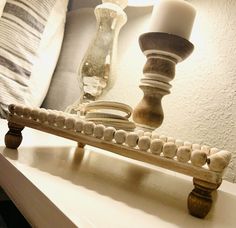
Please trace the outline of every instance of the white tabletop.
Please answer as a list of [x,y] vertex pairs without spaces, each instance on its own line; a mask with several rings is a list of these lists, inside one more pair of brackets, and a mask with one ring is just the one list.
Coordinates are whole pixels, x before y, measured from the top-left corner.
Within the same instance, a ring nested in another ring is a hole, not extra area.
[[4,145],[4,136],[7,131],[7,121],[0,120],[1,131],[0,138],[0,184],[5,190],[31,224],[38,227],[80,227],[117,228],[129,227],[141,228],[146,227],[150,228],[163,227],[167,228],[178,227],[220,227],[236,227],[235,217],[236,205],[236,185],[224,181],[222,185],[215,196],[216,202],[208,216],[203,220],[190,216],[187,210],[187,196],[193,188],[191,178],[171,172],[167,172],[156,167],[133,161],[105,151],[90,147],[86,147],[85,152],[76,151],[76,143],[65,139],[27,128],[23,129],[23,141],[18,150],[6,149]]

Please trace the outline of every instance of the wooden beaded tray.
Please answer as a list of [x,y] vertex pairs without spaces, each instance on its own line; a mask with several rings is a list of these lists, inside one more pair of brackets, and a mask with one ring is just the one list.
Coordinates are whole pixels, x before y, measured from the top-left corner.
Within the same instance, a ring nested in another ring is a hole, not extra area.
[[112,127],[106,127],[101,124],[96,124],[92,122],[83,120],[77,116],[54,110],[48,110],[41,108],[35,108],[19,105],[9,105],[8,123],[9,129],[5,137],[5,141],[6,147],[16,149],[21,144],[22,136],[21,132],[24,127],[28,127],[59,136],[76,141],[79,147],[83,147],[89,145],[96,147],[133,159],[154,165],[193,177],[194,188],[188,197],[188,205],[189,213],[195,217],[204,218],[208,213],[212,205],[212,200],[211,193],[217,189],[221,183],[224,170],[229,164],[231,157],[231,153],[224,150],[219,151],[214,148],[209,148],[205,146],[201,146],[196,144],[184,144],[179,141],[169,140],[163,137],[159,137],[155,132],[149,133],[139,132],[127,132],[123,130],[117,130]]

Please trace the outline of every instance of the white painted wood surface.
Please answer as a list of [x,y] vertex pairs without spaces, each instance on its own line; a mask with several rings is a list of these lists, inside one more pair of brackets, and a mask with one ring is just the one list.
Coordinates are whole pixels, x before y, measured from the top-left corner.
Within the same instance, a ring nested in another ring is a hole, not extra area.
[[224,181],[218,192],[214,208],[208,215],[205,220],[196,219],[187,213],[186,198],[188,194],[193,188],[191,178],[158,168],[141,162],[135,161],[98,149],[87,147],[82,160],[81,152],[75,150],[77,145],[72,141],[27,128],[23,130],[23,142],[18,151],[5,149],[3,139],[7,129],[7,122],[0,119],[0,185],[5,189],[21,211],[32,224],[39,227],[75,227],[88,228],[101,227],[106,228],[111,227],[116,228],[134,227],[139,228],[147,227],[151,228],[162,227],[168,228],[181,227],[210,227],[219,228],[224,227],[231,228],[235,227],[236,193],[236,186]]

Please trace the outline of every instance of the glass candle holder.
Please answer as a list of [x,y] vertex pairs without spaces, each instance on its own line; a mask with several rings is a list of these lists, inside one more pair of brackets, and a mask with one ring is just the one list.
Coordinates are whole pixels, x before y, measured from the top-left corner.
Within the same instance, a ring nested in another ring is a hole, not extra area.
[[116,76],[116,65],[117,43],[118,37],[120,30],[127,20],[127,15],[123,10],[127,5],[128,0],[103,0],[101,4],[97,6],[94,10],[97,22],[97,29],[95,35],[90,44],[80,65],[78,77],[82,93],[78,101],[74,104],[71,112],[80,112],[83,108],[84,104],[94,101],[103,94],[111,88],[115,80]]

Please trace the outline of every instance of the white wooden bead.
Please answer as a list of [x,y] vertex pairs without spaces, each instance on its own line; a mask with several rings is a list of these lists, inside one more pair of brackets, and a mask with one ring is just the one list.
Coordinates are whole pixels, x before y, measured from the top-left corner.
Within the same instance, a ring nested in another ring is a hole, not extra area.
[[201,150],[201,146],[198,144],[192,144],[192,150]]
[[218,148],[211,148],[210,151],[210,155],[217,153],[220,151]]
[[104,134],[104,140],[108,141],[112,141],[114,137],[114,135],[116,131],[117,130],[113,127],[107,127],[106,129],[105,127]]
[[163,141],[159,139],[153,139],[151,142],[150,149],[151,153],[156,154],[160,155],[159,154],[161,153],[163,146]]
[[61,111],[57,111],[58,113],[58,115],[64,116],[65,114],[65,112]]
[[25,118],[29,118],[30,116],[30,114],[32,110],[32,108],[28,107],[24,107],[23,110],[23,115]]
[[[74,118],[75,120],[79,120],[78,119],[82,120],[84,119],[82,119],[77,115],[72,114],[65,116],[69,118]],[[85,121],[86,120],[84,120],[84,121]]]
[[8,109],[11,114],[14,114],[15,113],[15,109],[16,105],[14,104],[10,104],[9,106],[8,104]]
[[218,152],[218,155],[225,159],[227,163],[229,163],[231,159],[232,155],[232,153],[226,150],[220,150],[222,151]]
[[164,144],[163,149],[163,155],[168,158],[174,158],[176,154],[177,150],[177,146],[172,142],[168,142]]
[[50,112],[47,117],[48,124],[50,125],[54,125],[56,121],[57,115],[56,113]]
[[188,141],[185,141],[184,144],[184,146],[186,146],[190,148],[191,150],[192,148],[192,143]]
[[40,111],[40,109],[35,108],[33,109],[32,110],[30,114],[30,117],[34,120],[36,121],[38,119]]
[[126,141],[127,133],[126,131],[122,130],[117,130],[115,133],[114,138],[116,142],[116,143],[121,144],[122,144]]
[[142,130],[138,130],[134,132],[137,133],[138,136],[140,137],[144,135],[144,131]]
[[132,132],[128,133],[126,140],[126,144],[130,147],[136,147],[138,143],[139,137],[137,133],[135,132]]
[[210,170],[218,172],[222,172],[228,165],[230,161],[231,157],[231,153],[225,150],[223,150],[219,152],[214,154],[210,155],[207,161],[208,166]]
[[97,138],[101,139],[102,138],[104,134],[105,126],[101,124],[99,124],[95,126],[94,131],[94,136]]
[[55,125],[60,128],[63,128],[65,125],[65,121],[66,119],[64,115],[63,117],[60,113],[56,118],[55,121]]
[[24,106],[20,105],[16,105],[14,111],[15,109],[15,113],[19,116],[23,115],[24,110],[23,112],[24,109]]
[[189,161],[191,156],[191,149],[189,147],[185,146],[180,146],[177,151],[177,160],[181,162],[185,163]]
[[43,123],[44,122],[47,120],[48,111],[45,109],[41,109],[39,112],[38,117],[39,121]]
[[144,132],[144,134],[142,135],[147,136],[151,138],[152,134],[151,132]]
[[56,118],[55,121],[56,126],[60,128],[63,128],[65,125],[65,116],[59,114]]
[[156,132],[152,132],[152,134],[151,138],[154,139],[159,139],[159,134]]
[[75,131],[78,132],[82,132],[83,130],[84,125],[84,121],[80,119],[77,119],[75,123]]
[[200,150],[194,150],[196,151],[192,151],[191,156],[191,163],[195,166],[201,167],[205,164],[207,160],[207,156],[206,153]]
[[175,143],[175,139],[172,137],[167,137],[167,142],[171,142]]
[[164,135],[160,135],[159,139],[163,141],[163,142],[167,142],[167,137]]
[[202,145],[204,146],[201,146],[201,150],[207,154],[208,156],[210,153],[210,147],[206,145]]
[[65,119],[65,128],[68,130],[74,130],[76,121],[76,119],[72,117],[69,117]]
[[93,122],[89,121],[87,122],[85,122],[83,128],[84,133],[87,135],[92,135],[94,131],[95,124]]
[[181,140],[177,139],[175,142],[176,146],[179,147],[184,145],[184,142]]
[[150,147],[151,141],[149,136],[142,136],[140,137],[139,138],[138,145],[139,149],[143,151],[147,151]]

